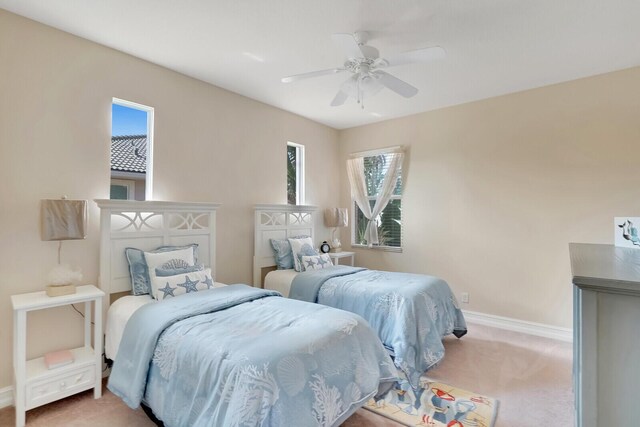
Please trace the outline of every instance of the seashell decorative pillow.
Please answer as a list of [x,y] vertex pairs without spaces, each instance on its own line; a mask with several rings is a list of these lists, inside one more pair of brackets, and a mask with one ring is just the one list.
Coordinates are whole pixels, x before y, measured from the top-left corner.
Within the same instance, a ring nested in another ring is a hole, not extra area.
[[[129,264],[129,268],[133,295],[138,295],[151,294],[151,281],[148,266],[145,257],[145,251],[135,248],[125,248],[125,255]],[[148,253],[170,252],[174,250],[191,248],[193,252],[193,261],[197,263],[198,257],[198,244],[194,244],[179,246],[162,246]]]
[[186,261],[176,258],[174,258],[170,260],[161,265],[159,268],[163,270],[174,269],[182,269],[190,266],[189,265]]
[[[152,291],[155,277],[156,279],[156,269],[161,267],[163,265],[169,263],[168,265],[176,265],[180,264],[180,260],[184,262],[188,266],[194,266],[195,264],[193,249],[189,247],[190,248],[176,250],[167,252],[144,252],[145,260],[147,264],[151,287]],[[149,293],[153,296],[152,292]]]
[[189,273],[197,271],[203,271],[205,268],[203,264],[196,264],[192,266],[187,265],[183,267],[173,268],[165,268],[165,265],[162,266],[155,269],[156,275],[158,277],[162,277],[173,276],[175,275]]

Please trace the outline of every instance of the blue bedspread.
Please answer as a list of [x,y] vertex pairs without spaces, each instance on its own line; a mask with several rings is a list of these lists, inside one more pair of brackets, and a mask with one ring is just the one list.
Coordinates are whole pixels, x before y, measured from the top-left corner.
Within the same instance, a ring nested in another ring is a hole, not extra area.
[[443,336],[453,333],[460,337],[466,333],[466,324],[462,313],[447,283],[441,279],[431,276],[415,274],[379,271],[343,266],[336,266],[324,269],[304,272],[295,277],[291,285],[290,297],[342,309],[358,314],[367,320],[371,326],[377,333],[384,345],[393,352],[395,365],[404,372],[413,387],[418,387],[420,376],[439,362],[444,356]]
[[389,389],[397,378],[397,372],[389,356],[365,321],[357,315],[326,307],[283,298],[276,292],[252,288],[245,285],[233,285],[227,287],[197,292],[141,307],[127,323],[107,387],[133,408],[139,407],[142,399],[167,426],[290,426],[337,426],[372,396],[380,396]]

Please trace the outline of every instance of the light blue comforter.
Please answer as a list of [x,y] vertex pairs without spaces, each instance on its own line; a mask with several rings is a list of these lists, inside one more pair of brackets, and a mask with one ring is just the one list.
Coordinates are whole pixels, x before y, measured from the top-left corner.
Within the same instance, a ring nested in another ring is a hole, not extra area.
[[192,293],[142,307],[136,311],[127,323],[107,387],[133,408],[137,408],[143,400],[167,426],[337,426],[371,397],[384,394],[397,378],[397,372],[389,356],[365,321],[359,316],[331,308],[283,298],[276,292],[257,289],[244,285],[233,285],[227,287]]
[[404,372],[413,387],[417,389],[420,376],[439,362],[444,357],[444,347],[441,339],[446,335],[453,333],[460,337],[466,333],[466,324],[462,313],[447,283],[441,279],[431,276],[415,274],[379,271],[343,266],[335,266],[329,268],[304,272],[297,275],[293,280],[289,297],[325,305],[356,313],[363,317],[377,333],[384,345],[393,353],[395,365]]

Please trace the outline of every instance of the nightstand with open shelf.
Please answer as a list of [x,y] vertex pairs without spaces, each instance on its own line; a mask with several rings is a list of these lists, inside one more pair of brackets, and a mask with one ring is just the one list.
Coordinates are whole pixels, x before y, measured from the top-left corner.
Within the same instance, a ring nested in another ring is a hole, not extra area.
[[354,266],[354,264],[355,252],[343,251],[339,252],[329,252],[328,254],[335,265],[339,265],[340,263],[340,259],[344,258],[348,258],[350,263],[349,265]]
[[[16,417],[16,427],[25,426],[25,411],[94,387],[94,398],[100,398],[102,393],[102,300],[104,292],[92,285],[77,286],[76,293],[62,296],[50,297],[44,291],[13,295],[11,298],[14,316],[14,390]],[[26,360],[27,329],[27,312],[74,304],[85,303],[84,338],[84,346],[70,350],[74,356],[74,363],[48,370],[42,357]],[[94,323],[94,347],[91,346],[91,324],[92,302],[95,310]]]

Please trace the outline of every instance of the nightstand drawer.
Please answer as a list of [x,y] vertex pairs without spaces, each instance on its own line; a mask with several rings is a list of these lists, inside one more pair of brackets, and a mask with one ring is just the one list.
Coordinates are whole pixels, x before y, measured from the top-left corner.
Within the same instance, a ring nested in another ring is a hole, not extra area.
[[82,367],[65,373],[55,377],[27,384],[26,389],[26,409],[30,409],[50,402],[76,393],[94,386],[95,374],[95,366],[91,365]]

